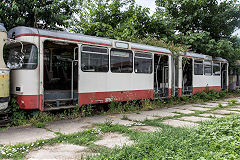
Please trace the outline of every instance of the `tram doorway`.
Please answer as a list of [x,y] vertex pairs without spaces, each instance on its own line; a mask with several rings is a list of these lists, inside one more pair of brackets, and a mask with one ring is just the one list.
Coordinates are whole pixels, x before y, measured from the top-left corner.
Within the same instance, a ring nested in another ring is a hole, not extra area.
[[182,63],[182,89],[183,95],[188,96],[192,95],[193,87],[193,60],[188,58],[183,58]]
[[53,41],[45,41],[44,44],[44,101],[44,107],[53,109],[53,107],[63,107],[76,105],[78,102],[77,88],[78,80],[78,63],[77,59],[78,53],[77,45],[63,42]]
[[221,63],[221,88],[222,90],[226,90],[227,88],[227,75],[228,77],[227,72],[227,63]]
[[155,97],[168,97],[169,91],[168,76],[169,78],[169,68],[168,57],[169,56],[165,55],[154,54],[154,85]]

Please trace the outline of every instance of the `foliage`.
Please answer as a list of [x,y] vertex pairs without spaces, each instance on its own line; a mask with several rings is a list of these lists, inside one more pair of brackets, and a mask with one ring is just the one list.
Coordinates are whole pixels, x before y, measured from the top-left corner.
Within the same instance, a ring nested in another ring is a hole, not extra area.
[[75,26],[71,29],[75,32],[80,32],[86,34],[97,36],[112,38],[119,40],[131,41],[137,38],[140,39],[148,37],[160,37],[162,38],[167,36],[165,35],[171,35],[172,31],[169,27],[164,21],[164,20],[159,18],[159,16],[150,16],[148,8],[144,8],[136,5],[134,0],[112,0],[114,1],[106,0],[98,0],[96,1],[90,0],[82,6],[82,10],[77,14],[82,18],[73,20],[73,26]]
[[213,39],[218,40],[223,37],[230,37],[233,32],[240,26],[240,7],[237,0],[220,1],[214,0],[194,0],[196,1],[188,0],[156,0],[157,6],[161,6],[165,7],[166,11],[171,17],[175,24],[176,28],[179,32],[184,33],[191,31],[195,33],[199,33],[203,31],[208,32]]
[[[175,34],[167,39],[169,41],[173,41],[177,44],[181,44],[190,46],[193,52],[195,52],[213,56],[214,57],[221,57],[227,59],[229,62],[231,70],[239,71],[239,69],[236,65],[236,60],[240,58],[240,52],[239,41],[237,37],[232,37],[232,33],[239,28],[240,24],[240,6],[238,0],[221,1],[213,0],[198,0],[194,1],[188,0],[156,0],[157,8],[162,12],[162,7],[164,7],[165,14],[167,15],[168,21],[170,21],[174,24]],[[156,12],[157,15],[159,11]]]
[[237,69],[235,60],[240,59],[240,54],[239,40],[237,37],[233,37],[230,39],[221,39],[217,41],[211,37],[209,32],[204,31],[199,33],[195,33],[191,31],[187,31],[186,33],[181,33],[175,36],[174,38],[175,38],[174,42],[178,44],[179,43],[183,44],[190,47],[193,51],[193,52],[200,53],[208,55],[215,57],[221,57],[227,59],[229,62],[231,70],[232,69]]
[[107,112],[114,113],[123,113],[133,111],[139,110],[139,105],[136,100],[132,100],[134,101],[130,101],[122,102],[112,101],[109,105],[109,111]]
[[93,114],[94,108],[93,110],[93,105],[89,104],[90,105],[85,105],[80,107],[81,115],[84,117],[88,116],[92,116]]
[[106,150],[102,151],[100,155],[93,157],[88,159],[239,159],[239,139],[240,115],[234,115],[229,117],[225,118],[216,119],[211,121],[204,122],[198,127],[192,129],[188,129],[174,128],[168,126],[160,125],[162,129],[158,132],[148,133],[142,133],[131,131],[118,125],[106,126],[101,127],[102,131],[111,132],[118,131],[116,132],[125,133],[133,139],[131,140],[135,140],[135,145],[131,146],[125,146],[122,148],[115,148],[112,150]]
[[4,0],[0,2],[0,22],[5,24],[7,30],[17,26],[22,26],[35,27],[45,29],[58,29],[58,30],[68,26],[69,25],[69,21],[68,21],[73,15],[77,8],[77,4],[80,5],[77,2],[81,3],[81,1],[71,0],[73,1],[64,0],[58,1],[60,0],[45,0],[41,1],[33,0],[20,0],[22,1],[14,0]]

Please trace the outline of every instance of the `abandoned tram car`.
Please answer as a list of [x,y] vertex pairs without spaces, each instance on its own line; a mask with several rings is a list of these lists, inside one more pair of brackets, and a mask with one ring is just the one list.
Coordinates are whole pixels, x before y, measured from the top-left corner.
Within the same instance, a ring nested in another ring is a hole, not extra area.
[[206,86],[217,91],[228,88],[228,65],[227,61],[221,58],[212,59],[212,57],[200,54],[190,53],[180,55],[176,60],[168,49],[146,45],[126,42],[103,38],[57,31],[51,31],[25,27],[18,27],[11,29],[8,33],[8,38],[15,39],[5,45],[4,52],[9,55],[6,59],[7,65],[11,70],[11,88],[10,93],[17,96],[17,101],[21,109],[28,109],[49,110],[63,108],[70,108],[77,105],[105,103],[113,101],[122,101],[144,99],[154,99],[154,97],[169,97],[172,95],[180,96],[185,95],[191,95],[202,91]]

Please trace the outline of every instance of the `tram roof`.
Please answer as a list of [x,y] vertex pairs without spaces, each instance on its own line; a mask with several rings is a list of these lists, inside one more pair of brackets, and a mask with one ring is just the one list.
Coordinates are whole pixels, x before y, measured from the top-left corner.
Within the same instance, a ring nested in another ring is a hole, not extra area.
[[[39,29],[28,27],[23,26],[19,26],[12,29],[8,32],[8,38],[13,38],[14,36],[17,37],[23,35],[41,36],[46,37],[60,39],[67,40],[71,41],[90,42],[94,44],[104,45],[109,46],[113,46],[114,41],[116,41],[116,40],[100,37],[86,35],[78,33],[71,33],[62,31],[48,30]],[[171,54],[171,51],[165,48],[147,45],[142,44],[134,43],[129,42],[131,46],[132,49],[139,49],[145,51],[153,51],[158,52]]]
[[229,62],[225,59],[220,57],[216,57],[214,58],[211,56],[198,53],[188,52],[185,54],[182,53],[183,56],[191,57],[196,58],[198,58],[206,60],[210,60],[211,62],[211,60],[216,61],[225,62]]

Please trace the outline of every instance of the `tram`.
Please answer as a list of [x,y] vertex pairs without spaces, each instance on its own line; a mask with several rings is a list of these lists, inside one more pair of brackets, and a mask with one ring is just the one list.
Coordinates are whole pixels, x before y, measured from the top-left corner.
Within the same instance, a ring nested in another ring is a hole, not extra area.
[[108,103],[112,101],[123,101],[145,99],[153,99],[157,97],[164,97],[188,95],[192,95],[202,91],[207,87],[218,91],[228,88],[228,61],[219,57],[214,59],[212,57],[202,54],[190,53],[179,55],[176,59],[170,50],[164,48],[122,41],[79,34],[39,29],[21,26],[11,29],[7,34],[9,39],[4,48],[4,54],[8,55],[5,59],[7,67],[11,69],[10,80],[11,85],[10,90],[10,94],[16,96],[20,109],[55,110],[53,109],[70,108],[89,104]]

